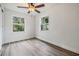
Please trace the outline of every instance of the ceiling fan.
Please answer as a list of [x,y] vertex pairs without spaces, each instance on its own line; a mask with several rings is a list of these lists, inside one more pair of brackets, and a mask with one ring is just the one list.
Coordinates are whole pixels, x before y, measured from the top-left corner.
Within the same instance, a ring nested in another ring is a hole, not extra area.
[[44,4],[36,5],[34,4],[36,3],[28,3],[28,7],[22,6],[16,6],[19,8],[24,8],[28,9],[28,13],[35,11],[35,12],[40,13],[39,9],[38,11],[37,8],[44,7],[45,5]]

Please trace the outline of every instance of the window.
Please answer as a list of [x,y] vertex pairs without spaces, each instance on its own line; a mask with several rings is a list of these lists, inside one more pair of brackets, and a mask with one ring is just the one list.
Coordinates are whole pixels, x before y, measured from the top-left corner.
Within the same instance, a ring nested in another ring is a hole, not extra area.
[[48,22],[49,24],[48,16],[41,18],[41,30],[43,31],[48,30]]
[[13,32],[25,31],[24,30],[24,18],[18,17],[13,17]]

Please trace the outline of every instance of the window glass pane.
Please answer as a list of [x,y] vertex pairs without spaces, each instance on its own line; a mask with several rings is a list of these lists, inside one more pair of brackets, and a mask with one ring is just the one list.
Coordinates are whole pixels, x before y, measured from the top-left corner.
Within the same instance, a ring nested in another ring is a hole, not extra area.
[[41,30],[43,31],[48,30],[48,22],[49,24],[48,16],[41,18]]
[[24,18],[17,17],[13,17],[13,32],[24,31]]

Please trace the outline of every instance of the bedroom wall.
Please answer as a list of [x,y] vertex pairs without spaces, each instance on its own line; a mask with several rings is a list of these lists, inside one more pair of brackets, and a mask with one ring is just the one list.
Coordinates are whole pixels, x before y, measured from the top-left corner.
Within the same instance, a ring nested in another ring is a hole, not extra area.
[[[3,33],[4,37],[3,44],[6,43],[15,41],[22,40],[34,37],[35,35],[34,36],[35,30],[35,22],[34,24],[35,21],[34,16],[30,15],[26,15],[26,14],[14,11],[7,9],[5,9],[4,14],[5,17],[3,18],[5,19],[4,22],[4,35]],[[25,31],[21,32],[13,32],[13,28],[12,17],[15,16],[24,18],[25,24]]]
[[[36,37],[41,39],[42,40],[49,42],[56,45],[64,48],[75,52],[78,53],[79,53],[79,4],[56,4],[55,6],[51,7],[48,9],[44,10],[44,12],[43,12],[38,15],[37,14],[36,21]],[[49,30],[47,31],[41,31],[40,29],[41,19],[40,18],[44,16],[49,16]]]
[[2,46],[2,16],[1,5],[0,7],[0,50]]

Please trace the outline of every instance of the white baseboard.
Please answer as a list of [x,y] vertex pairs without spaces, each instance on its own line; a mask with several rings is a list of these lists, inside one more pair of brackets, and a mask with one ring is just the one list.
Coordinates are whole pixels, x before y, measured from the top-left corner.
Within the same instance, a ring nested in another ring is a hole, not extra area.
[[60,47],[71,51],[79,54],[79,50],[77,50],[74,48],[72,48],[63,44],[51,41],[49,41],[42,37],[39,36],[35,37],[41,40],[45,41],[52,44],[56,44],[55,45]]
[[28,37],[23,39],[15,40],[6,42],[6,41],[2,43],[2,45],[8,43],[18,41],[24,40],[27,39],[25,40],[29,39],[34,38],[33,35],[32,37]]

